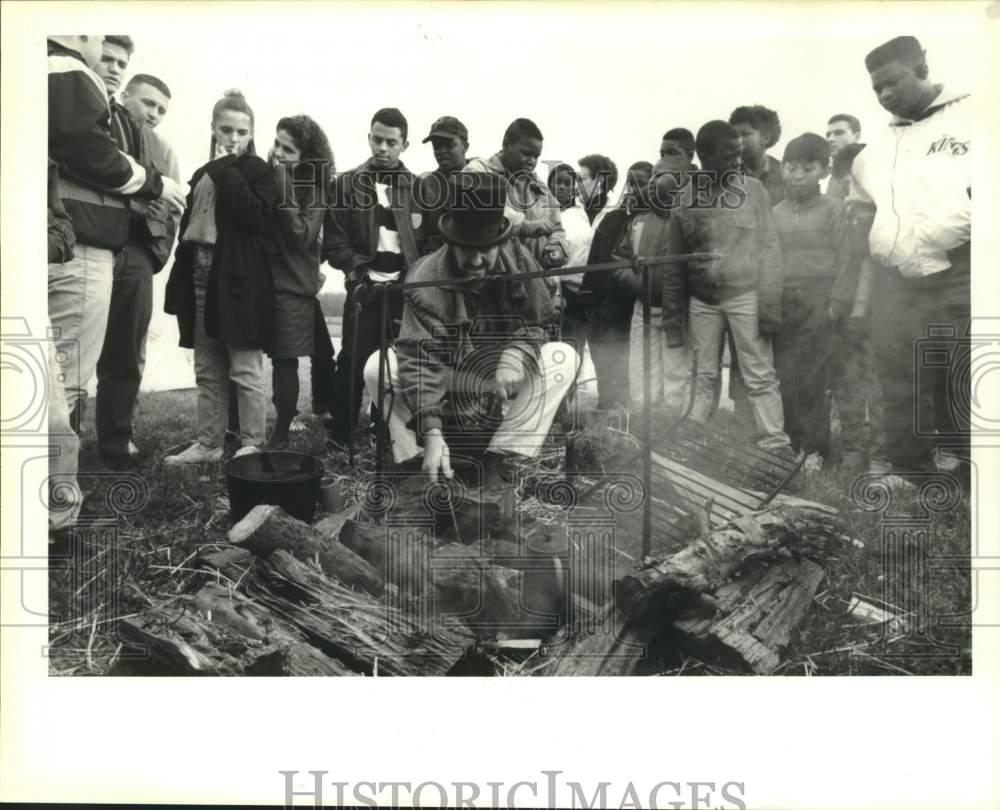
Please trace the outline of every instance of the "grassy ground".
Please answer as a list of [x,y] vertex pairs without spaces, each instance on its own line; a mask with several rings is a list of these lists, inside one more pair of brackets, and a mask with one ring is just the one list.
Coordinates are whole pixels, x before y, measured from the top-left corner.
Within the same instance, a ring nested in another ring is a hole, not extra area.
[[[826,577],[778,672],[783,675],[912,674],[968,674],[971,670],[971,633],[961,622],[970,605],[969,572],[959,561],[968,555],[970,530],[968,497],[946,511],[932,514],[926,526],[931,564],[925,582],[885,563],[882,535],[888,525],[884,513],[863,511],[852,497],[855,477],[832,469],[807,480],[801,474],[791,483],[790,492],[840,508],[851,536],[864,545],[852,548],[826,563]],[[207,544],[222,544],[230,524],[225,483],[218,466],[176,470],[162,465],[161,458],[191,441],[195,402],[193,390],[141,396],[136,419],[136,432],[144,458],[138,483],[149,495],[140,509],[119,519],[116,544],[86,538],[73,566],[55,559],[50,580],[52,674],[105,674],[126,651],[114,632],[114,618],[133,614],[201,586],[207,575],[193,568],[190,560]],[[123,479],[103,471],[97,458],[92,420],[87,421],[83,438],[81,484],[88,493],[82,518],[91,519],[107,513],[106,501]],[[879,599],[887,594],[920,632],[889,634],[885,625],[865,626],[846,614],[853,595]],[[671,645],[655,644],[640,670],[646,674],[738,674],[718,662],[682,656]],[[346,455],[326,449],[323,425],[307,418],[308,430],[293,436],[292,447],[321,456],[329,473],[348,473]],[[920,514],[923,510],[918,495],[906,495],[893,502],[892,514]],[[562,451],[560,437],[547,444],[544,464],[558,468]],[[362,448],[361,467],[371,466],[371,447]],[[936,556],[958,558],[950,568],[933,562]],[[903,543],[912,553],[921,541],[912,539]],[[309,383],[304,384],[301,409],[305,411]]]

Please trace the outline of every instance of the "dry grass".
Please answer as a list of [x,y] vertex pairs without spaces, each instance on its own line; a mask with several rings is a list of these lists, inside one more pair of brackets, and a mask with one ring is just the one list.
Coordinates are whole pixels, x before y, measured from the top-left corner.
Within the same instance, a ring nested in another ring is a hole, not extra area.
[[[104,537],[85,537],[72,566],[54,559],[50,579],[50,671],[55,675],[109,674],[129,651],[116,634],[115,621],[170,601],[201,586],[211,576],[192,565],[195,555],[207,545],[223,544],[230,524],[224,479],[218,466],[195,469],[164,468],[161,457],[190,440],[194,409],[193,391],[143,395],[137,415],[137,431],[145,460],[140,473],[150,497],[141,511],[120,518],[111,544]],[[930,555],[955,561],[932,566],[926,583],[899,584],[897,573],[886,568],[882,545],[883,515],[860,510],[850,497],[855,477],[832,469],[810,479],[800,476],[791,484],[793,493],[841,508],[851,535],[864,545],[828,562],[826,577],[777,675],[913,674],[967,674],[971,672],[971,632],[963,622],[970,605],[969,549],[970,518],[968,497],[952,510],[929,517]],[[554,429],[538,458],[520,464],[520,510],[534,521],[556,522],[563,508],[546,484],[564,479],[565,434]],[[328,474],[343,474],[349,498],[359,499],[367,476],[374,472],[374,452],[368,439],[359,442],[354,472],[349,469],[346,453],[327,448],[321,422],[307,419],[308,430],[292,435],[291,447],[322,457]],[[600,460],[638,445],[628,431],[633,417],[620,410],[574,436],[577,452]],[[899,601],[902,614],[920,607],[921,615],[908,616],[920,633],[890,636],[883,626],[864,625],[847,615],[847,606],[855,593],[877,600],[888,594]],[[103,501],[118,477],[104,473],[97,459],[92,423],[84,431],[80,482],[88,494],[82,518],[92,520],[108,514]],[[715,662],[688,657],[667,645],[654,643],[639,670],[645,674],[676,675],[739,674]],[[527,675],[542,664],[538,652],[493,656],[500,673]],[[920,501],[913,495],[900,499],[902,512],[919,512]],[[573,484],[583,488],[589,481],[579,478]]]

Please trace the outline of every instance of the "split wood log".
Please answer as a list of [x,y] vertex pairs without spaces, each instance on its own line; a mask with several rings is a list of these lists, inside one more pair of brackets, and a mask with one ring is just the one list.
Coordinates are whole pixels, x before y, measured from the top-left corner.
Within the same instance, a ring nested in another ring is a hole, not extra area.
[[137,616],[121,620],[119,629],[122,639],[138,648],[137,655],[120,658],[119,671],[138,674],[217,675],[239,675],[260,656],[302,641],[303,636],[293,625],[278,618],[263,605],[225,586],[210,582],[194,595],[182,595]]
[[257,676],[351,676],[359,674],[344,665],[337,659],[325,655],[309,644],[302,643],[289,646],[259,657],[245,670],[245,674]]
[[348,586],[360,588],[378,597],[384,590],[384,582],[376,569],[344,545],[325,536],[309,525],[290,516],[281,507],[272,505],[257,505],[229,531],[228,540],[235,545],[248,549],[258,556],[266,557],[279,548],[288,551],[300,561],[317,561],[323,571]]
[[424,593],[431,578],[430,563],[433,544],[432,527],[425,522],[408,525],[386,522],[380,524],[364,523],[349,519],[343,524],[339,536],[339,544],[366,561],[386,584],[395,586],[400,592],[408,597],[414,597]]
[[300,630],[309,642],[325,653],[337,658],[353,670],[367,674],[404,675],[445,675],[475,641],[473,634],[456,620],[422,614],[418,602],[379,601],[364,593],[347,589],[280,548],[256,563],[247,587],[250,594],[277,615]]
[[773,560],[785,551],[815,559],[822,558],[828,546],[842,537],[836,509],[816,504],[796,506],[782,504],[736,518],[707,535],[700,536],[679,552],[654,560],[649,566],[624,577],[619,584],[618,599],[622,610],[630,618],[641,618],[652,611],[672,606],[684,594],[712,592],[733,575],[764,561]]
[[713,595],[714,608],[692,608],[674,620],[672,628],[683,647],[703,657],[711,656],[748,667],[758,674],[769,674],[779,666],[781,650],[789,643],[793,632],[803,618],[824,575],[823,568],[808,560],[787,560],[775,565],[759,568],[720,586]]
[[650,628],[630,622],[612,604],[601,607],[590,605],[594,618],[590,628],[581,628],[568,634],[561,643],[546,648],[546,655],[551,658],[551,662],[534,673],[541,676],[631,676],[646,654],[648,642],[652,635]]

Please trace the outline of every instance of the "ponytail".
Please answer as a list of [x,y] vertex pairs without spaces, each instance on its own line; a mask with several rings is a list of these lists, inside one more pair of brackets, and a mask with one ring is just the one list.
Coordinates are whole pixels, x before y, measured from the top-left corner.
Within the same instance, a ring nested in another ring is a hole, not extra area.
[[[254,126],[254,113],[240,90],[232,88],[225,91],[223,98],[216,102],[212,111],[212,126],[213,130],[210,140],[209,161],[214,160],[216,156],[217,146],[214,134],[214,126],[220,115],[227,110],[243,113],[249,116],[252,130]],[[245,154],[256,155],[253,137],[251,135]]]

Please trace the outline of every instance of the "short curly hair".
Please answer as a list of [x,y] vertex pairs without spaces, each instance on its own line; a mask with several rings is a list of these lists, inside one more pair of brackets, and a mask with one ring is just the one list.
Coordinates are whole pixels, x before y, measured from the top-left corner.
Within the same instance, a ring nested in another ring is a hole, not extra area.
[[609,157],[599,154],[590,154],[578,159],[578,165],[582,167],[587,168],[593,178],[600,179],[606,192],[610,192],[616,187],[619,176],[617,166]]
[[778,114],[774,111],[761,105],[737,107],[730,116],[729,123],[735,126],[742,123],[747,124],[763,136],[765,149],[773,147],[780,139],[781,133],[781,126]]
[[324,131],[316,121],[307,115],[301,114],[281,118],[276,125],[276,130],[285,130],[291,137],[301,152],[300,163],[305,164],[311,161],[322,161],[326,169],[325,183],[330,181],[335,171],[334,156],[327,137]]

